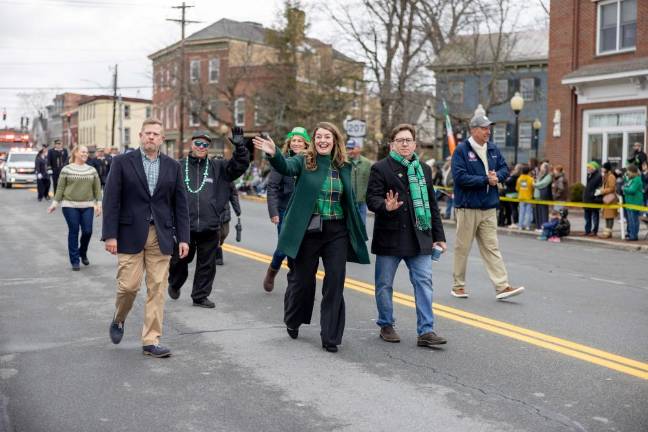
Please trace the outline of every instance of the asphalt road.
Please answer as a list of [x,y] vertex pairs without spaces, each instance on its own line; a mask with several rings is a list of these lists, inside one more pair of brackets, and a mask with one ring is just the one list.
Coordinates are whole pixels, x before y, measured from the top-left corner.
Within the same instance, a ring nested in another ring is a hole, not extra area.
[[[372,294],[373,266],[348,265],[347,326],[339,354],[325,353],[320,347],[317,309],[311,326],[304,326],[297,341],[287,337],[282,322],[285,271],[280,274],[275,292],[266,295],[260,285],[277,237],[262,203],[243,201],[243,241],[237,244],[231,236],[224,267],[219,268],[211,298],[218,305],[214,311],[191,307],[188,285],[178,301],[167,301],[163,342],[174,350],[170,359],[144,358],[140,345],[144,287],[126,324],[126,335],[120,345],[111,345],[107,334],[114,307],[116,259],[104,252],[99,239],[101,220],[97,220],[89,254],[91,265],[80,272],[70,272],[66,249],[67,230],[60,211],[47,216],[45,203],[37,203],[33,191],[0,189],[0,430],[15,431],[323,431],[648,431],[648,285],[645,278],[648,255],[565,243],[555,245],[515,236],[499,238],[513,284],[525,284],[528,292],[508,302],[497,302],[476,250],[470,259],[468,280],[469,300],[450,297],[452,253],[446,253],[434,267],[436,330],[450,341],[442,350],[416,348],[415,317],[406,271],[400,270],[395,281],[400,300],[395,310],[402,343],[388,344],[379,340]],[[454,228],[446,227],[449,244],[453,244]]]

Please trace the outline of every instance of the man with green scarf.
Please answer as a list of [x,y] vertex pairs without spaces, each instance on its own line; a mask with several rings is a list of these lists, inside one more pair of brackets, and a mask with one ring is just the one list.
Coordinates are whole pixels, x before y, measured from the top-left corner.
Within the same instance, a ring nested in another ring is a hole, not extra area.
[[407,265],[415,294],[417,318],[417,346],[433,347],[447,342],[434,332],[434,318],[432,308],[432,254],[435,248],[446,250],[445,236],[432,184],[430,166],[420,162],[416,152],[416,131],[412,125],[402,124],[395,127],[390,134],[391,150],[389,156],[375,163],[371,169],[367,191],[367,207],[376,214],[371,250],[376,255],[375,272],[375,293],[378,312],[377,324],[381,327],[380,336],[385,342],[399,342],[400,338],[394,327],[393,306],[392,299],[394,277],[401,260]]

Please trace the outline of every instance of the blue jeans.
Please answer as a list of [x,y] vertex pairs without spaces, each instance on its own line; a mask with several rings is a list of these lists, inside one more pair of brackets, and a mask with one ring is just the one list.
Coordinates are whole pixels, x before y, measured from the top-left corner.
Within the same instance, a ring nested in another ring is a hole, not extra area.
[[[284,253],[277,249],[274,250],[270,267],[275,270],[279,270],[283,261],[286,256]],[[277,229],[278,235],[281,231],[282,224],[285,214],[285,209],[279,209],[279,222],[277,225]]]
[[433,331],[434,319],[432,308],[432,263],[430,255],[421,255],[410,257],[376,255],[375,268],[375,294],[378,313],[377,325],[381,327],[394,324],[393,311],[393,281],[400,261],[404,260],[409,270],[410,280],[414,289],[417,319],[417,334],[421,335]]
[[[88,247],[92,233],[93,225],[94,207],[79,208],[63,207],[62,211],[68,226],[68,248],[70,263],[74,266],[79,264],[81,257],[86,257]],[[79,229],[81,232],[81,237],[79,245]]]
[[522,228],[530,228],[532,220],[532,216],[533,210],[531,203],[523,202],[519,202],[519,226]]
[[584,227],[586,235],[592,232],[595,234],[598,234],[599,222],[599,209],[595,208],[584,208],[585,227]]
[[627,218],[628,232],[628,240],[638,240],[638,235],[640,226],[639,217],[639,211],[633,210],[628,209],[626,214]]
[[446,201],[445,218],[450,220],[452,211],[454,201],[452,197],[448,196],[446,197]]
[[367,211],[367,207],[366,203],[361,203],[357,202],[356,205],[359,213],[362,220],[366,227]]

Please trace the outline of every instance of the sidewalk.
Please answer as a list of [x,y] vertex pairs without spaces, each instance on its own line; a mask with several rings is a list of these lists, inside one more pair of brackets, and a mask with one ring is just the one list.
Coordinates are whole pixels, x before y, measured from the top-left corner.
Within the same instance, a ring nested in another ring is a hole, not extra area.
[[[636,252],[648,253],[648,240],[645,239],[648,232],[646,225],[642,221],[639,236],[639,241],[632,242],[626,241],[621,239],[621,235],[619,219],[617,217],[613,230],[613,237],[609,239],[603,239],[596,237],[584,237],[584,219],[583,212],[578,209],[574,209],[570,208],[569,218],[571,225],[571,235],[560,240],[563,242],[572,242],[593,245],[615,249]],[[534,231],[525,231],[502,227],[498,227],[498,232],[508,235],[513,235],[526,236],[535,239],[539,234]],[[265,196],[257,195],[246,195],[241,193],[240,198],[251,201],[266,202]],[[455,227],[456,223],[454,219],[444,219],[443,224]],[[606,222],[601,218],[599,224],[599,233],[602,232]],[[441,201],[440,206],[442,216],[445,211],[445,203]],[[368,217],[373,217],[373,212],[368,212]]]

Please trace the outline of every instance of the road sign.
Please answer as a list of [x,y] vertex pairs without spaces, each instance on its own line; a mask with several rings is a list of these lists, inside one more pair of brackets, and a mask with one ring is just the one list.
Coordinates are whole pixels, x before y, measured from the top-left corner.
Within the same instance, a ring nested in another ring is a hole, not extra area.
[[354,120],[349,120],[345,122],[344,127],[346,132],[349,137],[366,137],[367,125],[365,121],[357,119],[352,119]]

